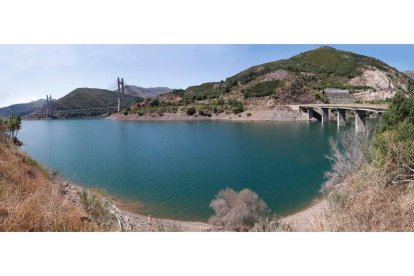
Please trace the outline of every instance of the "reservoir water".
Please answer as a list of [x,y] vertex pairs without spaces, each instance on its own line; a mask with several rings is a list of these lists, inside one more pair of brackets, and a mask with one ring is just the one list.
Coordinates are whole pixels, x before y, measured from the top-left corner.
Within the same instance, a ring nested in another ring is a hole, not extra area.
[[208,205],[217,192],[227,187],[237,190],[250,188],[266,201],[272,211],[281,215],[298,210],[311,202],[318,194],[323,182],[324,171],[328,170],[330,165],[325,156],[329,151],[328,138],[337,136],[344,128],[338,129],[335,123],[281,122],[246,123],[205,121],[193,122],[124,122],[99,119],[76,119],[72,120],[52,120],[24,121],[18,137],[24,142],[23,150],[48,167],[57,170],[66,178],[87,187],[96,187],[105,189],[109,194],[128,200],[141,202],[138,212],[152,216],[191,220],[206,220],[212,213]]

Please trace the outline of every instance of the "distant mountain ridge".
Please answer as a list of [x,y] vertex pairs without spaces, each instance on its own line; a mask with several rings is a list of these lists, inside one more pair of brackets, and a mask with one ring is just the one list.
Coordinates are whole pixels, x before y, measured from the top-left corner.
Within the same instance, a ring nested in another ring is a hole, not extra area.
[[[108,108],[113,108],[112,110],[117,107],[118,99],[118,93],[110,90],[95,88],[77,88],[54,102],[54,110],[57,111],[59,116],[70,117],[88,116],[103,114],[108,112]],[[141,98],[128,95],[125,95],[121,102],[121,107],[124,108],[130,106],[131,104],[141,100]],[[71,111],[66,113],[63,111],[67,111]],[[75,110],[74,112],[69,110]],[[77,113],[76,110],[79,110]]]
[[406,70],[408,71],[404,71],[404,74],[408,76],[409,77],[414,80],[414,71],[410,71]]
[[24,116],[30,114],[39,110],[43,107],[45,100],[43,99],[39,99],[39,100],[26,103],[16,104],[1,108],[0,109],[0,117],[6,117],[12,114],[17,114],[21,116]]
[[168,93],[174,90],[167,87],[154,87],[146,88],[133,85],[127,85],[126,84],[124,93],[132,96],[144,98],[154,98],[160,95]]
[[[77,88],[59,99],[53,101],[55,111],[82,109],[116,107],[118,99],[118,92],[104,89],[94,88]],[[171,92],[173,90],[167,87],[144,88],[132,85],[127,85],[125,88],[125,98],[121,102],[123,108],[127,107],[143,98],[154,98],[160,95]],[[0,108],[0,117],[6,117],[12,114],[23,116],[29,115],[33,113],[38,113],[45,112],[44,107],[46,100],[44,99],[39,99],[39,100],[27,103],[17,104],[11,105],[7,107]],[[90,112],[84,112],[77,114],[78,117]],[[98,111],[93,113],[99,115],[102,111]]]

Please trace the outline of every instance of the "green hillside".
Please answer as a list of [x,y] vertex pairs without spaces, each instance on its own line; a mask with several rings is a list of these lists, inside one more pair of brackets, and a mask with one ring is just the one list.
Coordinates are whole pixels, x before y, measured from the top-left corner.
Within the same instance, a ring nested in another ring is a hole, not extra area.
[[358,101],[372,100],[381,101],[393,96],[398,91],[407,92],[407,88],[412,81],[409,77],[383,62],[377,59],[329,47],[320,47],[320,48],[299,54],[290,58],[254,66],[224,80],[217,82],[211,82],[189,87],[184,90],[180,89],[158,97],[159,103],[153,106],[149,100],[138,106],[133,106],[135,110],[152,108],[162,112],[172,110],[171,106],[175,106],[174,111],[190,106],[196,106],[198,110],[217,113],[234,111],[234,106],[247,105],[251,108],[276,105],[305,103],[326,102],[330,101],[323,91],[327,88],[347,89],[350,93],[356,95],[353,100]]
[[229,85],[234,85],[238,81],[243,84],[247,83],[257,77],[276,70],[284,70],[295,73],[309,73],[317,75],[321,81],[321,85],[328,84],[330,78],[340,83],[346,78],[350,79],[358,75],[361,67],[373,66],[382,70],[386,70],[389,68],[386,64],[379,60],[349,52],[343,51],[330,47],[320,47],[320,48],[300,54],[289,59],[272,62],[252,67],[226,80]]
[[348,89],[352,93],[377,88],[362,84],[349,84],[350,80],[360,75],[366,70],[375,70],[384,73],[394,85],[395,89],[404,89],[409,82],[409,78],[392,67],[377,59],[349,52],[343,51],[330,47],[321,47],[314,50],[299,54],[291,58],[267,63],[255,66],[243,71],[220,82],[206,83],[196,86],[192,86],[178,94],[187,101],[194,101],[218,98],[232,92],[238,92],[245,98],[271,96],[289,101],[285,94],[300,93],[304,94],[302,98],[309,101],[309,99],[327,101],[322,92],[326,88],[333,88]]
[[[118,96],[117,92],[114,92],[109,90],[93,88],[78,88],[61,98],[57,100],[54,104],[54,108],[58,115],[59,116],[67,116],[71,117],[76,116],[100,115],[108,112],[107,108],[112,108],[113,112],[117,106]],[[123,108],[127,107],[136,102],[142,98],[134,97],[126,94],[121,103]],[[75,110],[66,113],[62,111],[67,111],[70,110]],[[83,109],[92,109],[90,110],[81,110]]]

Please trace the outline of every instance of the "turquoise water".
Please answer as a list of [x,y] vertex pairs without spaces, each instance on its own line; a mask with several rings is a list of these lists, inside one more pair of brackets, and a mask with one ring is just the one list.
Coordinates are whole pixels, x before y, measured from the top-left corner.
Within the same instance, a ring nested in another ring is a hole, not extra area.
[[328,124],[301,122],[289,122],[249,123],[205,121],[199,122],[123,122],[100,119],[78,119],[76,120],[52,120],[24,121],[18,137],[24,142],[23,148],[34,158],[51,168],[58,170],[68,179],[82,185],[104,188],[111,194],[122,198],[142,202],[139,212],[153,216],[192,220],[206,220],[212,213],[208,204],[219,190],[228,187],[238,190],[249,187],[267,202],[272,211],[282,215],[302,208],[308,204],[317,196],[323,181],[323,174],[329,167],[329,162],[324,156],[329,153],[328,139],[341,133],[333,122]]

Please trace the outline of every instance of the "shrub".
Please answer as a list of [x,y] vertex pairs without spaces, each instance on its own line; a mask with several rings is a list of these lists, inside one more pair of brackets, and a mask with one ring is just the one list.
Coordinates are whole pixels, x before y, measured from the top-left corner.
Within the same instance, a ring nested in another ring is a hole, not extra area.
[[18,130],[20,130],[21,126],[21,120],[20,116],[18,116],[11,114],[13,115],[10,115],[6,123],[7,124],[7,128],[10,133],[10,136],[13,140],[13,138],[17,137]]
[[385,169],[390,172],[401,171],[398,173],[402,173],[406,172],[411,174],[414,170],[414,94],[412,91],[411,94],[408,98],[401,93],[397,93],[394,98],[387,113],[382,117],[374,138],[373,149],[373,154],[374,164],[377,166],[386,166]]
[[224,105],[225,103],[224,99],[223,98],[219,98],[217,101],[217,104],[220,105]]
[[368,134],[355,133],[352,129],[343,133],[337,140],[331,139],[329,140],[330,148],[330,154],[326,157],[332,162],[331,166],[331,170],[325,173],[326,183],[325,181],[324,189],[332,187],[342,182],[347,177],[358,170],[360,166],[370,159],[370,142]]
[[414,125],[414,96],[412,95],[407,98],[401,93],[397,93],[394,97],[389,107],[389,111],[384,114],[381,119],[380,123],[378,127],[378,133],[382,133],[387,130],[391,130],[395,128],[399,124],[404,121]]
[[195,114],[196,113],[196,109],[193,107],[189,107],[188,109],[187,107],[186,114],[190,116],[191,116]]
[[227,189],[220,191],[212,201],[211,200],[210,206],[216,214],[210,218],[209,222],[213,224],[223,226],[225,230],[244,231],[251,229],[259,219],[267,212],[267,205],[263,200],[259,199],[258,195],[249,189],[244,189],[239,192],[235,192],[234,190],[227,188]]
[[108,211],[104,206],[103,202],[101,200],[100,196],[99,196],[95,193],[87,191],[83,190],[85,191],[80,192],[79,195],[80,200],[83,205],[88,213],[96,220],[98,221],[102,219],[107,216],[108,216]]
[[249,117],[252,115],[252,114],[250,112],[245,115]]
[[153,99],[155,100],[151,100],[149,103],[150,108],[151,107],[155,107],[160,105],[160,103],[159,99]]
[[234,100],[230,100],[229,103],[230,106],[233,113],[238,114],[244,111],[244,106],[242,102]]

